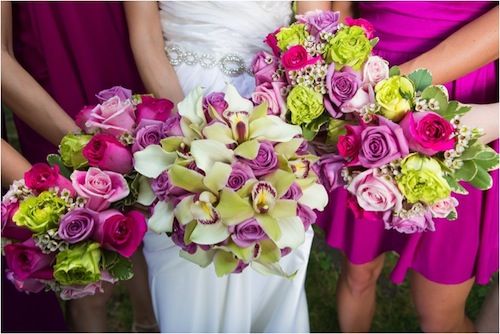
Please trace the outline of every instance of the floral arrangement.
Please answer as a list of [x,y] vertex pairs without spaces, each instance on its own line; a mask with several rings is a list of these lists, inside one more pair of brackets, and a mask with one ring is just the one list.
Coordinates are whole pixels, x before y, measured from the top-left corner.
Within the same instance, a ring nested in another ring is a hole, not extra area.
[[[165,121],[156,125],[148,145],[134,153],[134,167],[141,174],[139,202],[144,205],[154,207],[152,215],[148,222],[149,228],[158,233],[168,233],[175,244],[179,246],[181,256],[203,267],[213,263],[218,276],[241,272],[249,265],[259,272],[293,277],[294,273],[285,273],[279,265],[280,258],[301,245],[304,241],[306,229],[315,221],[316,216],[313,210],[321,210],[327,205],[327,195],[312,166],[318,158],[307,152],[307,145],[301,135],[300,127],[288,124],[275,115],[269,115],[267,102],[255,107],[251,101],[241,97],[233,86],[228,85],[224,93],[211,93],[205,97],[202,88],[193,90],[178,106],[178,113]],[[168,134],[159,130],[169,128]]]
[[132,96],[131,91],[120,87],[115,87],[98,93],[99,104],[83,108],[77,117],[77,122],[83,133],[65,135],[60,144],[59,154],[49,155],[47,159],[50,165],[43,163],[36,164],[24,175],[24,179],[15,182],[2,200],[2,227],[3,247],[8,269],[8,277],[20,291],[37,292],[48,288],[59,294],[62,299],[72,299],[94,294],[102,289],[102,281],[114,282],[131,278],[133,274],[129,258],[137,249],[141,243],[147,227],[143,214],[130,207],[136,202],[138,194],[137,173],[133,172],[132,152],[141,148],[142,142],[133,138],[140,137],[149,122],[167,119],[173,106],[170,101],[157,99],[147,96]]

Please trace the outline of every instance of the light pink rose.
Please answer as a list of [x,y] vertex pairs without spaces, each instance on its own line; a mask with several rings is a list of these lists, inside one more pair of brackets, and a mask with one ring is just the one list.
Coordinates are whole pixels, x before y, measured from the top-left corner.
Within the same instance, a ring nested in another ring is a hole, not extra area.
[[394,229],[401,233],[409,234],[427,231],[435,231],[435,226],[432,217],[431,213],[427,211],[422,215],[417,215],[405,218],[398,217],[393,215],[394,214],[390,211],[385,212],[383,217],[384,221],[385,229],[389,230]]
[[98,105],[91,111],[89,119],[85,124],[86,127],[92,130],[100,129],[103,133],[108,133],[117,137],[126,132],[132,132],[135,125],[135,117],[133,105],[129,100],[120,100],[119,96],[115,96]]
[[252,95],[252,101],[257,105],[267,101],[268,105],[268,114],[278,116],[284,119],[287,109],[286,104],[281,93],[282,89],[287,85],[281,82],[267,82],[256,87],[255,91]]
[[103,171],[98,168],[91,167],[88,171],[81,171],[75,170],[71,176],[72,184],[79,196],[87,199],[86,207],[95,211],[101,211],[107,209],[111,204],[128,196],[129,192],[129,187],[124,177],[120,174],[108,171]]
[[68,300],[81,298],[87,296],[94,295],[98,293],[103,293],[103,288],[102,286],[103,282],[115,283],[117,280],[111,276],[108,272],[104,271],[101,274],[101,280],[84,286],[75,285],[73,286],[64,286],[61,292],[60,291],[60,296],[62,300]]
[[378,56],[370,56],[366,62],[363,69],[363,81],[373,86],[375,86],[379,82],[389,77],[389,63],[384,59]]
[[366,105],[374,102],[374,96],[373,87],[369,85],[365,85],[365,87],[360,87],[355,94],[351,99],[343,103],[340,109],[343,113],[347,113],[358,112]]
[[270,82],[274,81],[273,74],[277,71],[279,62],[277,58],[270,54],[264,51],[259,51],[255,56],[252,62],[251,67],[252,73],[254,74],[257,86],[263,83]]
[[359,205],[363,210],[381,212],[391,210],[399,211],[402,207],[402,203],[403,197],[395,184],[381,177],[376,176],[373,169],[369,169],[354,177],[352,181],[348,186],[347,190],[351,193],[356,196]]
[[431,206],[430,205],[430,210],[433,216],[433,217],[440,218],[445,218],[451,213],[457,210],[454,208],[457,207],[459,203],[457,199],[453,197],[448,197],[448,198],[440,200],[436,202]]

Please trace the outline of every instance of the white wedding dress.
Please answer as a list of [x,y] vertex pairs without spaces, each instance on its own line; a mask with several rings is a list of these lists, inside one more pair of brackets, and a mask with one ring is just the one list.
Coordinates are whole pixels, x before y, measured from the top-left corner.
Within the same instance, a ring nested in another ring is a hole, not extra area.
[[[178,247],[164,234],[147,233],[144,242],[144,252],[148,265],[151,292],[154,310],[162,332],[309,332],[308,312],[304,284],[313,233],[312,228],[306,232],[306,241],[301,247],[281,260],[282,267],[287,272],[299,271],[293,280],[259,274],[249,267],[242,274],[233,274],[220,278],[216,276],[213,265],[202,268],[180,257]],[[253,78],[245,71],[255,53],[268,47],[262,42],[266,35],[282,25],[288,24],[292,15],[291,2],[181,2],[161,1],[160,6],[161,23],[171,62],[175,67],[179,81],[185,94],[200,85],[206,88],[206,92],[222,91],[226,83],[232,83],[243,96],[249,96],[255,87]]]

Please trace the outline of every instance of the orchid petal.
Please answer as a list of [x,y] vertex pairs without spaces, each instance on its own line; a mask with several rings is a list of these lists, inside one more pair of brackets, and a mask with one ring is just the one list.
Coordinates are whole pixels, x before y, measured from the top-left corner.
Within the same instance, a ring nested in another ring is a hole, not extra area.
[[292,217],[297,215],[297,202],[292,200],[277,200],[275,204],[275,205],[270,213],[270,215],[277,219],[279,218]]
[[328,203],[328,194],[325,188],[319,184],[315,183],[307,187],[302,189],[302,195],[298,201],[299,203],[305,205],[314,210],[315,209],[321,211],[325,208]]
[[258,154],[260,146],[259,142],[256,140],[251,140],[243,143],[238,146],[234,151],[235,155],[242,157],[249,160],[252,160],[256,158]]
[[252,245],[248,247],[244,248],[240,247],[237,245],[231,240],[226,247],[226,248],[230,251],[240,259],[247,262],[251,259],[254,250],[254,246]]
[[275,242],[281,238],[281,230],[279,225],[276,219],[268,215],[258,215],[255,217],[259,224],[262,228],[269,238]]
[[215,271],[217,276],[220,277],[231,273],[237,268],[239,260],[234,257],[232,253],[221,250],[217,250],[215,254],[213,262],[214,262]]
[[185,251],[180,251],[179,255],[183,258],[200,266],[204,268],[208,266],[208,265],[212,263],[215,254],[215,250],[211,250],[205,251],[198,247],[196,252],[193,254],[191,254]]
[[197,167],[201,169],[206,172],[208,172],[216,161],[231,163],[234,159],[234,155],[233,151],[227,148],[223,143],[214,140],[205,139],[201,140],[197,140],[192,142],[191,147],[191,154],[195,160]]
[[180,126],[183,134],[184,134],[184,141],[189,144],[194,140],[200,138],[200,137],[197,131],[193,130],[193,129],[190,122],[187,118],[181,118],[180,122]]
[[188,94],[177,106],[179,114],[183,117],[189,120],[191,123],[199,125],[205,124],[206,122],[203,111],[202,104],[203,94],[203,90],[201,87],[197,87]]
[[170,181],[173,185],[186,190],[190,192],[201,192],[207,189],[203,183],[203,175],[193,170],[177,165],[173,165],[168,173]]
[[241,198],[238,194],[231,190],[226,188],[221,191],[219,203],[216,208],[219,213],[222,220],[226,225],[232,225],[237,224],[245,220],[250,218],[254,216],[254,211],[248,199]]
[[260,249],[258,257],[256,260],[261,263],[264,264],[268,264],[275,263],[279,261],[281,257],[281,252],[279,248],[277,246],[272,240],[267,239],[259,242]]
[[265,177],[265,180],[273,185],[277,192],[277,197],[280,198],[285,194],[296,179],[295,175],[291,173],[278,169],[271,174]]
[[159,201],[154,208],[153,214],[148,221],[148,225],[149,229],[157,233],[172,232],[172,228],[174,217],[174,209],[173,204],[169,202]]
[[173,152],[177,151],[183,140],[184,137],[174,136],[170,137],[168,137],[161,140],[160,143],[162,148],[167,152]]
[[213,140],[220,142],[224,144],[231,144],[237,142],[233,138],[231,128],[223,123],[217,122],[204,128],[202,132],[205,138]]
[[215,162],[212,168],[207,172],[206,176],[203,181],[205,185],[209,189],[213,192],[218,193],[226,185],[230,175],[232,171],[232,167],[230,165],[220,162]]
[[141,175],[139,175],[139,191],[137,199],[137,203],[138,203],[145,206],[149,206],[152,204],[156,197],[147,178]]
[[253,188],[258,181],[255,179],[249,179],[242,187],[242,188],[237,191],[237,193],[241,198],[245,198],[246,197],[251,196],[251,195]]
[[244,111],[250,113],[253,109],[253,103],[249,100],[242,97],[240,95],[234,86],[230,84],[226,85],[224,93],[225,93],[224,99],[227,101],[228,105],[227,111]]
[[276,154],[284,156],[287,159],[289,159],[295,156],[296,156],[296,152],[302,143],[303,143],[304,139],[300,138],[295,138],[287,142],[280,143],[275,146],[275,150]]
[[193,205],[193,201],[194,195],[192,195],[182,199],[176,206],[174,211],[175,215],[176,218],[181,225],[185,225],[193,221],[194,220],[193,216],[191,212],[191,208]]
[[268,102],[266,101],[260,104],[261,105],[256,106],[250,114],[250,119],[249,117],[250,122],[255,120],[266,116],[267,114],[268,106]]
[[302,134],[302,130],[299,126],[288,124],[276,116],[270,115],[257,119],[250,123],[250,138],[255,139],[263,139],[278,142],[287,142],[291,140],[296,136]]
[[283,270],[279,264],[280,263],[264,264],[258,262],[258,261],[254,261],[251,263],[251,267],[258,272],[264,275],[274,275],[289,279],[293,279],[296,275],[298,271],[298,270],[290,274],[288,274]]
[[277,220],[279,226],[281,230],[281,237],[276,243],[279,248],[283,248],[288,247],[295,249],[299,247],[305,240],[305,233],[304,226],[302,221],[298,216],[293,217],[281,218]]
[[161,173],[171,167],[171,166],[175,161],[177,157],[176,153],[167,152],[163,150],[161,146],[157,145],[150,145],[143,150],[134,153],[134,167],[136,171],[145,176],[150,178],[154,178],[158,177]]
[[198,223],[194,229],[190,237],[191,241],[201,245],[211,245],[216,244],[225,240],[229,237],[229,233],[227,227],[223,224],[219,222],[212,224],[202,224]]

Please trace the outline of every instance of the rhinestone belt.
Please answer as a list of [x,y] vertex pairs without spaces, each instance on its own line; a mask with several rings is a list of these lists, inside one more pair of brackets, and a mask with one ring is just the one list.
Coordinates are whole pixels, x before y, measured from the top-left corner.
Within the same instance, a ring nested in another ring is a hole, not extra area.
[[199,53],[186,50],[177,45],[164,47],[172,66],[177,66],[181,64],[192,65],[200,65],[202,68],[209,69],[217,67],[221,70],[221,72],[228,76],[235,77],[245,73],[252,74],[249,68],[246,67],[244,60],[240,55],[232,53],[226,54],[218,59],[213,55],[208,53]]

